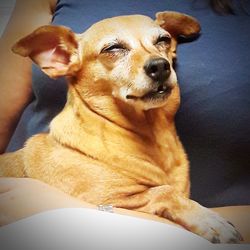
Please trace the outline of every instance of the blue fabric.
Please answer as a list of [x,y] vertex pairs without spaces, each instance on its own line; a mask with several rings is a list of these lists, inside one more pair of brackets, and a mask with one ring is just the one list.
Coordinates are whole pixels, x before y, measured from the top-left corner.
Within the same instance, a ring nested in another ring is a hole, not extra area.
[[[176,119],[179,134],[189,156],[191,166],[192,198],[207,206],[215,206],[245,204],[250,204],[250,115],[250,48],[249,44],[250,38],[250,17],[246,15],[240,5],[236,5],[235,1],[236,16],[220,16],[214,13],[208,5],[206,0],[195,1],[191,0],[178,1],[174,0],[123,0],[119,1],[107,0],[59,0],[57,5],[53,20],[54,24],[71,27],[75,32],[80,33],[87,29],[93,23],[107,17],[130,14],[143,14],[153,17],[157,11],[172,10],[183,12],[196,17],[200,21],[202,28],[202,34],[197,41],[180,45],[178,49],[178,57],[177,72],[182,94],[182,103]],[[34,98],[23,114],[7,151],[12,151],[21,147],[27,138],[36,133],[43,131],[47,131],[49,122],[62,108],[65,102],[67,88],[64,79],[52,80],[47,77],[34,66],[33,75],[33,82]],[[250,6],[244,6],[250,11]]]

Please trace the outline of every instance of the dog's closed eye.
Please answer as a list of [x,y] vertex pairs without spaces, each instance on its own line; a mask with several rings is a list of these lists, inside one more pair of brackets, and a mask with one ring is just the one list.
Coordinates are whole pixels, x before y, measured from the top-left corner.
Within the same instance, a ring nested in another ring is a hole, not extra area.
[[101,53],[109,53],[124,52],[128,51],[128,50],[127,46],[123,43],[117,41],[115,42],[114,42],[107,44],[102,48]]
[[157,46],[162,46],[169,47],[171,42],[171,37],[168,35],[160,35],[156,40],[154,44]]

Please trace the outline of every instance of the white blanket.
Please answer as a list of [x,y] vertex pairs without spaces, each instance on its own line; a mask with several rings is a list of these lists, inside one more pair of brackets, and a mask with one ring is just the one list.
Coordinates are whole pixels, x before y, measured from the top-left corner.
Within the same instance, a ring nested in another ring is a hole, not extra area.
[[137,250],[186,249],[197,249],[201,250],[212,249],[250,249],[245,245],[215,245],[196,235],[180,228],[159,222],[122,215],[99,211],[98,210],[81,208],[69,208],[50,211],[35,215],[0,228],[0,250],[14,249],[19,250],[23,249],[42,250],[53,249],[64,250],[73,250],[77,249],[86,250]]

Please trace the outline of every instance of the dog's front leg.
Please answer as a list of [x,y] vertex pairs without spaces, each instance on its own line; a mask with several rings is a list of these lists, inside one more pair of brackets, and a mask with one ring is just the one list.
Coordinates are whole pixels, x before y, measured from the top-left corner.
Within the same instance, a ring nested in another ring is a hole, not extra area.
[[21,149],[17,151],[12,153],[7,153],[0,155],[0,177],[25,177],[25,167],[23,159],[23,150]]
[[196,202],[187,198],[183,197],[180,193],[178,194],[174,189],[174,188],[168,185],[151,188],[145,193],[147,202],[147,204],[142,207],[138,210],[149,213],[154,214],[171,220],[181,225],[190,231],[199,235],[207,239],[212,242],[217,243],[238,243],[242,238],[235,228],[232,224],[221,217],[216,213],[202,206]]

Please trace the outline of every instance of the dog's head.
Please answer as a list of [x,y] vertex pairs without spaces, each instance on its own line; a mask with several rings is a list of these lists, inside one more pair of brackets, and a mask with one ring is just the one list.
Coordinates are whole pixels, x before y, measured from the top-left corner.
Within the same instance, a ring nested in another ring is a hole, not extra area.
[[37,29],[33,33],[22,39],[13,47],[13,51],[23,56],[29,56],[45,73],[54,78],[61,76],[73,76],[82,88],[85,89],[88,96],[108,95],[145,110],[163,106],[166,102],[172,90],[177,85],[177,80],[175,72],[173,68],[173,63],[176,57],[176,48],[179,37],[191,38],[199,33],[200,27],[196,19],[180,13],[174,12],[162,12],[156,14],[156,20],[141,15],[121,16],[103,20],[95,24],[82,34],[76,34],[66,27],[58,26],[44,26]]

